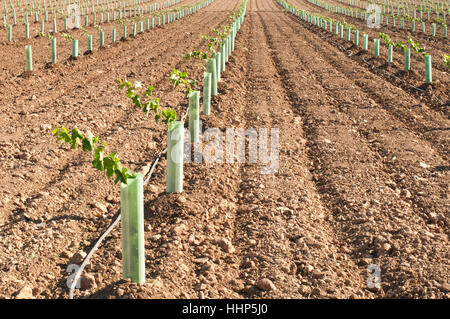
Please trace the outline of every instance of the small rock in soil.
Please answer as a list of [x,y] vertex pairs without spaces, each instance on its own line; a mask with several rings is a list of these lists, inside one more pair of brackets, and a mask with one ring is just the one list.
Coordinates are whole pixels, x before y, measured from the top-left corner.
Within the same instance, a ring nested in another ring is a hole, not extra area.
[[186,225],[184,224],[180,224],[173,226],[171,230],[171,232],[177,235],[179,235],[183,233],[186,229]]
[[409,190],[405,189],[404,188],[401,192],[401,194],[400,194],[402,197],[409,198],[411,197],[411,194]]
[[272,281],[266,278],[264,278],[257,281],[255,286],[262,290],[267,291],[272,291],[276,290],[276,287]]
[[72,257],[70,261],[71,264],[75,264],[80,265],[83,261],[87,255],[84,251],[80,251],[76,253],[72,256]]
[[315,268],[311,265],[307,265],[305,268],[306,272],[311,273],[314,269]]
[[208,272],[214,272],[214,264],[211,262],[209,261],[207,262],[203,265],[201,269],[203,270],[201,271]]
[[317,296],[321,296],[322,294],[322,292],[320,288],[316,287],[317,288],[313,288],[311,292],[312,295]]
[[230,283],[232,287],[235,291],[239,291],[243,289],[244,289],[244,284],[242,280],[238,279],[234,279],[230,281]]
[[383,256],[388,253],[388,252],[391,248],[391,245],[388,243],[383,243],[376,251],[378,256]]
[[33,295],[32,289],[29,285],[25,286],[21,289],[19,291],[16,296],[16,299],[35,299]]
[[230,240],[225,238],[221,238],[218,243],[218,244],[225,252],[230,253],[234,253],[235,251],[235,249]]
[[84,274],[86,275],[82,275],[80,279],[80,283],[81,289],[85,290],[89,289],[96,288],[96,284],[94,276],[93,276],[89,274]]
[[429,167],[429,165],[425,164],[427,163],[421,162],[419,164],[420,167],[425,168],[425,169]]
[[69,258],[71,253],[71,252],[66,250],[60,253],[60,257],[65,258]]
[[118,288],[116,292],[117,297],[122,297],[124,294],[124,290],[122,288]]
[[299,289],[298,288],[298,292],[304,295],[309,294],[311,293],[311,289],[310,287],[305,285],[301,285]]
[[155,194],[159,192],[159,188],[155,185],[149,185],[148,187],[150,191],[150,192],[155,193]]
[[108,210],[106,206],[107,205],[103,205],[105,204],[98,202],[96,202],[92,204],[93,206],[97,208],[101,211],[106,214],[107,212],[108,214]]

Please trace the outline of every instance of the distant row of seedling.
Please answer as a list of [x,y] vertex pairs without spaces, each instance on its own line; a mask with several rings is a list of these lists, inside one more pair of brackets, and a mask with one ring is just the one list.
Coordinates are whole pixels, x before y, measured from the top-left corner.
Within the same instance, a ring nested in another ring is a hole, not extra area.
[[[144,21],[145,23],[145,31],[164,25],[185,17],[194,13],[215,1],[216,0],[206,0],[190,6],[185,6],[162,13],[158,17],[147,18],[144,20],[140,15],[135,19],[120,19],[115,21],[120,25],[122,31],[121,40],[125,40],[130,36],[135,37],[139,34],[144,32]],[[57,44],[55,34],[39,32],[38,36],[48,38],[51,42],[51,64],[57,64]],[[80,55],[79,40],[67,33],[62,32],[62,38],[71,41],[72,45],[72,51],[71,58],[75,59]],[[26,71],[33,71],[32,49],[31,46],[25,46],[26,56]],[[96,24],[95,28],[98,32],[99,39],[99,43],[98,47],[104,47],[107,36],[101,27]],[[84,27],[80,27],[80,31],[88,37],[87,52],[93,52],[93,37]],[[118,37],[116,28],[113,28],[110,35],[111,43],[117,42]],[[129,30],[127,27],[127,22],[132,24],[132,32],[129,36]]]
[[[101,23],[108,20],[108,16],[112,17],[117,12],[122,11],[124,15],[132,16],[141,15],[153,11],[164,9],[181,2],[183,0],[170,0],[162,2],[146,4],[153,0],[100,0],[96,0],[96,4],[92,1],[82,1],[78,0],[67,3],[67,1],[57,0],[53,4],[39,1],[31,3],[20,3],[16,0],[16,6],[10,1],[9,8],[4,0],[2,22],[5,27],[11,20],[11,25],[16,25],[21,22],[28,23],[32,20],[36,23],[42,20],[46,22],[52,20],[56,20],[58,16],[64,21],[65,26],[68,18],[70,20],[70,12],[73,10],[79,11],[78,14],[89,21],[89,15],[92,15],[93,25],[95,25],[99,18]],[[16,13],[16,8],[19,13]]]
[[[409,31],[416,32],[416,24],[420,26],[422,33],[426,33],[426,21],[422,20],[423,15],[423,11],[420,11],[420,19],[416,14],[415,10],[413,16],[408,15],[403,7],[403,14],[400,14],[400,8],[397,8],[397,14],[395,14],[393,10],[388,9],[387,11],[385,6],[382,11],[378,12],[380,21],[379,20],[380,26],[388,26],[390,20],[393,27],[397,28],[397,22],[400,22],[400,28],[404,30],[408,27]],[[375,13],[375,11],[367,10],[362,10],[334,5],[317,0],[308,0],[308,2],[334,13],[343,15],[364,21],[367,21],[371,15]],[[443,36],[447,38],[446,14],[444,10],[439,18],[439,11],[436,11],[437,19],[436,17],[432,23],[432,30],[431,35],[434,37],[437,33],[437,26],[441,26]],[[427,22],[430,20],[430,11],[429,9]],[[405,25],[408,20],[410,22],[410,26]],[[368,9],[367,4],[363,8]],[[382,4],[378,5],[382,7]]]
[[[73,7],[61,5],[63,9],[56,11],[54,8],[52,17],[53,27],[50,33],[56,33],[59,29],[57,21],[57,15],[59,14],[63,21],[62,31],[67,32],[74,27],[78,28],[81,26],[87,27],[91,25],[94,26],[118,20],[135,18],[136,19],[142,19],[143,16],[149,14],[166,18],[167,13],[174,10],[164,10],[165,8],[179,4],[182,0],[172,0],[164,2],[151,4],[144,6],[129,8],[124,4],[109,5],[106,11],[97,6],[97,11],[92,7],[92,20],[89,19],[89,6],[84,12],[83,7],[78,6],[76,10],[72,10]],[[25,38],[30,38],[30,34],[31,24],[28,17],[28,13],[25,13],[24,18],[19,20],[14,17],[11,24],[8,24],[6,13],[2,19],[2,25],[8,28],[8,40],[10,43],[13,39],[13,27],[20,22],[25,26]],[[45,33],[45,22],[49,21],[47,10],[44,18],[40,18],[37,10],[34,14],[34,23],[40,22],[40,33]],[[150,0],[144,0],[141,5]],[[153,13],[159,10],[159,13]]]
[[[299,9],[289,4],[282,0],[277,0],[287,11],[295,15],[304,21],[323,29],[340,37],[340,38],[344,38],[344,28],[346,35],[346,41],[352,41],[351,37],[354,36],[353,41],[355,45],[359,45],[359,30],[354,26],[344,21],[343,23],[328,17],[314,15],[304,10]],[[400,48],[404,54],[404,70],[408,72],[411,68],[411,49],[424,57],[425,69],[425,83],[432,83],[432,69],[431,56],[426,52],[425,47],[419,47],[419,44],[410,38],[406,41],[395,43],[392,40],[387,34],[379,33],[380,37],[374,40],[374,57],[378,57],[380,54],[380,39],[383,39],[388,48],[388,63],[393,63],[393,50],[396,48]],[[369,39],[367,34],[363,34],[363,50],[368,51],[368,39]],[[448,67],[448,55],[442,55],[442,64]]]

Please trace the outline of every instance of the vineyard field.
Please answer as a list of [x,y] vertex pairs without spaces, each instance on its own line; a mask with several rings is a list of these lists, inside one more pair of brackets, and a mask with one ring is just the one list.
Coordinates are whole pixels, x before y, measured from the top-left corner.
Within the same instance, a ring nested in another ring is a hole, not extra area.
[[[330,299],[449,299],[450,291],[449,213],[450,45],[439,24],[436,37],[431,35],[432,21],[425,20],[427,33],[400,28],[400,20],[374,29],[365,20],[324,8],[324,4],[365,12],[364,1],[338,0],[289,0],[75,1],[95,10],[99,24],[93,24],[91,11],[88,26],[63,31],[64,16],[58,16],[58,31],[51,33],[53,17],[45,22],[45,34],[39,35],[40,22],[34,22],[34,10],[30,9],[31,36],[27,38],[18,5],[37,1],[13,1],[18,16],[11,42],[7,40],[7,27],[0,23],[0,180],[0,298],[12,299],[142,299]],[[228,153],[229,130],[246,129],[244,158]],[[124,191],[144,175],[138,207],[140,221],[134,221],[132,201]],[[448,2],[426,1],[433,8],[430,20],[443,19],[448,12]],[[185,157],[180,166],[173,154],[178,152],[172,141],[179,129],[188,136],[180,141]],[[132,12],[143,12],[112,21],[115,4]],[[28,69],[25,46],[32,47],[32,71]],[[52,64],[51,39],[57,42],[57,60]],[[206,160],[214,144],[213,154],[224,160]],[[388,40],[393,47],[392,62],[388,62]],[[410,70],[405,68],[405,52],[410,52]],[[395,13],[400,0],[375,2],[392,4]],[[268,139],[270,160],[262,156]],[[374,56],[376,39],[380,39],[379,56]],[[92,50],[88,50],[88,34],[93,36]],[[73,57],[75,39],[80,51]],[[427,56],[431,56],[430,69],[426,70]],[[9,8],[7,26],[13,20]],[[421,1],[406,1],[419,7]],[[105,40],[100,48],[100,31]],[[367,35],[367,50],[362,48]]]

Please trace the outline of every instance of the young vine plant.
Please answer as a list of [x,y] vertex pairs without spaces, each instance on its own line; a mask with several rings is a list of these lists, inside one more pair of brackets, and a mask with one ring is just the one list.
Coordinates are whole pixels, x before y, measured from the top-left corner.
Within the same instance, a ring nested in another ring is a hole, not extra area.
[[391,45],[395,47],[398,47],[402,49],[402,52],[406,47],[406,42],[404,41],[397,43],[396,43],[392,40],[388,34],[383,33],[379,32],[379,36],[384,42],[387,46]]
[[70,133],[66,127],[58,125],[51,133],[63,144],[69,144],[72,149],[77,149],[80,145],[83,151],[91,153],[94,157],[91,165],[100,171],[105,172],[109,178],[114,176],[114,183],[120,182],[127,185],[128,178],[135,178],[137,175],[133,172],[122,166],[117,154],[115,153],[111,153],[105,156],[107,145],[104,141],[100,143],[98,137],[89,132],[85,135],[76,128],[73,128]]
[[177,114],[176,110],[170,107],[161,110],[160,99],[158,98],[151,97],[154,88],[152,85],[148,86],[142,96],[138,94],[139,89],[143,89],[142,83],[136,81],[133,85],[129,80],[124,81],[120,79],[118,79],[120,89],[126,88],[126,96],[132,101],[134,105],[140,109],[148,116],[151,110],[154,112],[154,118],[157,124],[161,118],[162,122],[168,125],[169,123],[177,120]]
[[[166,125],[177,120],[177,113],[175,109],[171,107],[161,108],[160,99],[152,96],[154,88],[151,84],[145,90],[141,82],[135,81],[134,84],[127,80],[118,79],[120,89],[126,88],[126,95],[133,103],[137,107],[143,111],[148,116],[151,110],[154,112],[154,118],[157,124],[161,118]],[[187,72],[185,72],[174,69],[170,76],[170,81],[174,86],[176,88],[181,86],[184,87],[185,96],[189,98],[194,91],[192,87],[197,83],[195,81],[188,78]],[[144,91],[140,95],[139,91]]]
[[103,30],[99,25],[95,25],[94,27],[99,33],[103,32]]
[[38,32],[38,36],[41,37],[46,37],[50,40],[51,40],[55,37],[48,32],[46,35],[46,33]]
[[[201,38],[207,42],[208,51],[206,52],[198,51],[194,51],[184,54],[184,59],[196,58],[202,60],[207,60],[210,56],[213,57],[216,53],[217,48],[222,44],[223,44],[226,38],[230,33],[232,29],[230,25],[225,25],[227,26],[223,26],[223,30],[222,32],[217,29],[210,30],[218,36],[216,37],[212,36],[202,35]],[[242,5],[237,9],[239,10],[233,12],[229,17],[231,24],[239,18],[244,8]]]
[[86,36],[89,36],[90,35],[87,29],[83,27],[81,27],[79,28],[82,33]]
[[185,91],[185,96],[189,98],[194,91],[192,88],[195,84],[196,86],[196,81],[188,78],[187,72],[184,72],[174,68],[170,76],[170,81],[174,86],[176,88],[180,86],[180,85],[184,87]]
[[419,43],[414,42],[410,37],[407,41],[410,45],[413,50],[420,54],[424,56],[428,55],[428,54],[425,47],[419,47]]
[[191,58],[196,58],[201,60],[205,60],[209,58],[209,56],[207,52],[197,51],[194,51],[184,54],[184,58],[188,60]]
[[196,58],[201,60],[205,60],[215,55],[216,53],[216,47],[221,43],[218,38],[211,36],[202,35],[201,38],[209,43],[207,45],[209,51],[205,52],[199,51],[194,51],[184,54],[184,58],[188,60],[188,59],[192,58]]
[[70,40],[75,40],[75,38],[73,36],[63,32],[62,35],[65,39]]
[[398,47],[402,49],[403,51],[407,46],[407,44],[415,51],[420,54],[424,56],[428,55],[428,54],[425,47],[419,47],[419,43],[415,42],[410,38],[406,41],[402,41],[398,43],[394,43],[394,42],[390,37],[389,35],[379,32],[379,37],[384,41],[386,45],[393,45],[394,47]]
[[443,56],[442,54],[442,58],[443,66],[445,66],[449,68],[450,68],[450,55],[448,55],[444,54]]

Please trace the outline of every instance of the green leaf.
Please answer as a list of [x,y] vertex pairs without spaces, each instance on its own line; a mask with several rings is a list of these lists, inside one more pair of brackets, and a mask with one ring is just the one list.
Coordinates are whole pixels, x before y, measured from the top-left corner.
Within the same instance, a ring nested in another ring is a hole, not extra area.
[[149,113],[151,109],[151,103],[149,102],[143,104],[143,109],[144,113],[148,116]]
[[101,171],[104,171],[104,166],[103,161],[100,160],[96,158],[92,162],[93,167],[96,168]]
[[147,89],[146,93],[146,97],[147,97],[151,96],[152,92],[153,92],[154,88],[151,84]]
[[139,95],[136,95],[132,97],[132,100],[135,105],[140,108],[142,108],[142,105],[141,100]]
[[128,177],[131,175],[128,175],[127,170],[126,168],[122,168],[120,169],[116,169],[115,171],[116,177],[115,182],[116,184],[119,180],[122,183],[127,184]]
[[88,135],[90,136],[83,138],[82,143],[82,147],[83,151],[87,151],[91,153],[92,153],[94,149],[97,142],[98,142],[98,138],[96,137],[91,134]]
[[57,136],[59,131],[59,125],[52,130],[52,134],[55,136]]
[[103,162],[104,164],[104,168],[108,177],[112,177],[116,168],[116,165],[114,161],[109,156],[105,158],[104,158]]
[[102,146],[98,146],[95,150],[94,154],[95,158],[101,160],[99,161],[103,161],[104,155],[104,154],[106,147],[105,145],[100,145]]
[[134,97],[134,88],[129,88],[127,91],[127,97],[131,99]]

